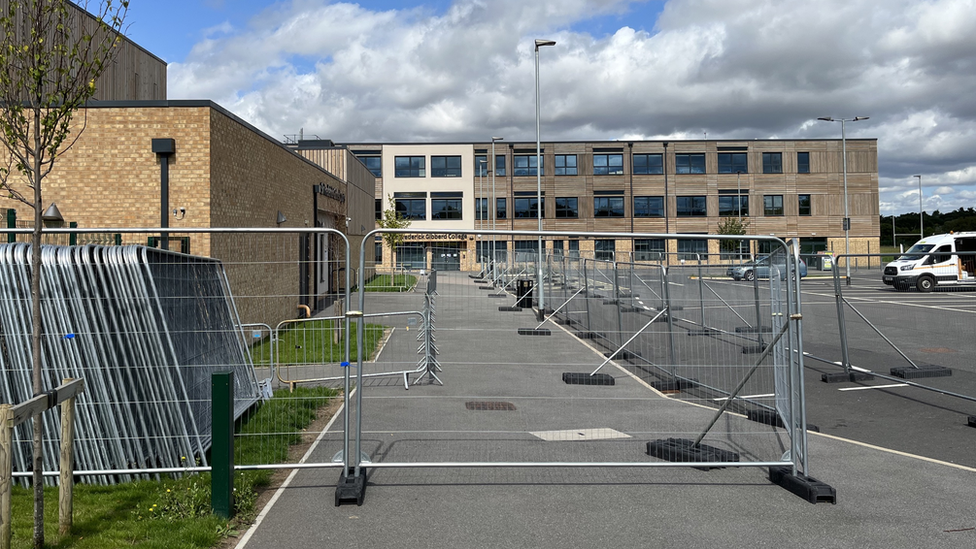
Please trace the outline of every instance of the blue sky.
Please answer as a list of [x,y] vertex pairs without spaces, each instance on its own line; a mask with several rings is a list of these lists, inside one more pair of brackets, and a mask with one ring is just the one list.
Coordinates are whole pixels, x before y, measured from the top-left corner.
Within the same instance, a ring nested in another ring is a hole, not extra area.
[[815,121],[820,116],[871,118],[846,127],[848,138],[878,138],[880,205],[883,214],[918,211],[917,174],[922,174],[924,209],[947,211],[976,205],[976,93],[976,0],[530,0],[440,0],[337,2],[326,0],[132,0],[128,20],[130,38],[169,63],[168,92],[170,99],[211,99],[275,137],[302,133],[340,141],[474,141],[500,134],[511,140],[534,140],[534,69],[531,44],[534,38],[555,39],[558,46],[541,50],[544,140],[643,139],[723,139],[840,137],[840,125]]

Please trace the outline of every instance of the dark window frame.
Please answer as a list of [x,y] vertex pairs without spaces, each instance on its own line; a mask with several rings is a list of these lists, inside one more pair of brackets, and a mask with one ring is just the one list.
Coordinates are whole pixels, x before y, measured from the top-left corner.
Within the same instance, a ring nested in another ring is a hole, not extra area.
[[579,217],[578,197],[555,197],[555,217],[560,218],[575,219]]
[[[529,197],[515,197],[514,202],[513,215],[515,219],[537,219],[538,213],[533,209],[533,205],[537,203],[537,196],[531,196]],[[544,220],[545,218],[545,198],[543,195],[542,200],[542,208],[541,215]]]
[[783,169],[782,152],[762,152],[762,164],[763,174],[783,174]]
[[[633,217],[638,218],[661,218],[665,217],[664,206],[664,197],[661,195],[649,195],[645,196],[637,196],[633,197]],[[659,207],[655,211],[653,202],[659,202]],[[651,213],[658,210],[659,214]]]
[[[431,155],[431,177],[442,178],[447,178],[462,177],[461,155]],[[444,166],[439,166],[440,161],[443,161]]]
[[[593,153],[593,175],[624,175],[623,153]],[[611,159],[615,160],[619,159],[619,162],[611,162]]]
[[[632,173],[635,175],[661,175],[664,173],[663,164],[663,154],[659,153],[641,153],[632,155]],[[650,161],[653,157],[657,160],[653,163]]]
[[810,152],[797,152],[797,174],[810,174]]
[[[574,176],[578,175],[578,159],[576,154],[556,154],[554,158],[554,176]],[[567,161],[571,158],[572,160],[572,166],[567,165]]]
[[[419,178],[426,177],[426,156],[395,156],[394,161],[395,166],[394,173],[394,177],[399,178]],[[406,166],[400,161],[406,159]]]
[[764,216],[769,217],[781,217],[785,215],[783,204],[783,194],[769,194],[763,196],[763,204]]
[[707,195],[686,195],[676,197],[676,217],[707,217]]
[[594,218],[612,218],[625,217],[624,195],[612,195],[610,196],[594,196]]
[[[513,156],[513,177],[522,177],[537,176],[537,167],[535,166],[537,157],[535,154],[521,154]],[[543,177],[545,174],[544,164],[545,159],[544,155],[538,158],[542,165],[540,173]],[[525,166],[521,165],[523,160],[525,160]]]
[[[812,216],[812,194],[798,194],[798,216]],[[806,203],[804,205],[804,198]]]
[[739,173],[744,174],[748,174],[748,153],[744,152],[717,152],[718,174],[734,174]]
[[675,173],[679,175],[688,174],[706,174],[705,153],[675,153]]

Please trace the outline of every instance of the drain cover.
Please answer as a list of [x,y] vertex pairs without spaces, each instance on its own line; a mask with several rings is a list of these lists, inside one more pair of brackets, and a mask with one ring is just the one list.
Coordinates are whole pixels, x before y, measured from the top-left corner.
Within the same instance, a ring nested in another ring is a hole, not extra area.
[[466,409],[471,410],[502,411],[512,411],[516,410],[515,405],[509,402],[499,401],[471,401],[465,403]]

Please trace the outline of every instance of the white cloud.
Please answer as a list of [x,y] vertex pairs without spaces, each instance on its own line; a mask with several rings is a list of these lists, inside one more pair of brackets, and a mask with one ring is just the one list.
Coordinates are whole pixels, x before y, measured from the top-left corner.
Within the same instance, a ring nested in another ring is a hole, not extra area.
[[870,120],[847,125],[848,137],[878,137],[882,212],[914,211],[910,195],[921,173],[924,187],[937,195],[925,200],[941,207],[970,207],[976,180],[976,66],[976,0],[818,0],[669,0],[657,21],[622,18],[626,25],[605,35],[587,34],[586,22],[594,17],[625,12],[635,3],[624,0],[457,0],[442,14],[415,9],[377,12],[349,3],[328,3],[324,0],[295,0],[278,4],[253,19],[248,28],[217,28],[181,63],[169,65],[171,98],[212,98],[273,135],[304,132],[341,141],[475,140],[501,134],[512,140],[534,140],[534,62],[532,38],[556,39],[557,46],[540,50],[543,130],[547,139],[700,138],[706,131],[709,138],[837,137],[838,125],[815,122],[816,116],[871,116]]

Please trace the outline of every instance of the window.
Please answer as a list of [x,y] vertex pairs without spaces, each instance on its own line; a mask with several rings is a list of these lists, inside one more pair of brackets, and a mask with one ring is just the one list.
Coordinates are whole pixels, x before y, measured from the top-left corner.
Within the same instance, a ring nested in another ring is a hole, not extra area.
[[461,156],[431,156],[431,177],[461,177]]
[[489,217],[488,206],[490,199],[486,198],[476,198],[475,200],[476,220],[486,220],[490,219]]
[[783,195],[764,195],[764,216],[784,216],[783,201]]
[[677,240],[678,259],[694,261],[699,260],[706,261],[708,257],[708,239],[693,239],[689,240]]
[[516,240],[514,243],[515,261],[520,262],[534,262],[538,261],[539,249],[537,240]]
[[676,213],[678,217],[695,217],[707,215],[706,200],[706,196],[678,196],[676,199],[677,211]]
[[364,157],[359,157],[364,164],[371,173],[376,177],[382,177],[382,158],[379,156],[362,156]]
[[577,155],[555,155],[554,164],[554,172],[556,176],[565,175],[578,175],[577,170]]
[[748,173],[747,153],[743,152],[731,153],[720,153],[718,155],[718,173],[725,174]]
[[783,173],[782,164],[782,153],[778,152],[762,152],[763,172],[765,174],[779,174]]
[[799,194],[798,197],[798,215],[803,216],[808,216],[812,215],[811,206],[811,194]]
[[484,177],[488,175],[489,168],[487,164],[487,155],[475,155],[475,168],[474,172],[476,177]]
[[382,237],[376,236],[374,242],[374,263],[381,264],[383,260],[383,244]]
[[495,173],[496,177],[502,177],[506,175],[506,164],[504,155],[496,155],[496,160]]
[[[514,176],[537,176],[537,157],[534,155],[517,155],[513,157],[514,159]],[[544,157],[540,157],[543,162],[541,173],[544,176]]]
[[431,220],[457,220],[462,219],[462,192],[431,192]]
[[633,217],[664,217],[664,198],[661,196],[634,196]]
[[[527,191],[525,192],[516,192],[514,202],[514,218],[536,218],[539,214],[537,206],[537,196],[536,192]],[[543,195],[542,202],[542,207],[541,216],[545,218],[545,198]]]
[[580,258],[579,245],[579,240],[569,240],[568,243],[568,256],[572,258]]
[[705,174],[705,154],[675,154],[675,174]]
[[635,154],[633,157],[633,174],[637,175],[648,174],[663,174],[663,154]]
[[594,166],[594,175],[621,175],[624,173],[623,168],[623,154],[593,154]]
[[425,156],[397,156],[395,159],[395,177],[426,177],[425,160]]
[[809,152],[797,152],[797,173],[803,173],[807,174],[810,173],[810,165]]
[[[594,217],[624,217],[624,196],[594,196]],[[611,191],[616,195],[618,191]],[[596,190],[595,195],[601,192]]]
[[414,220],[426,220],[426,192],[400,192],[394,194],[396,210],[402,218]]
[[604,240],[594,240],[594,249],[595,251],[594,256],[596,260],[614,261],[615,251],[615,241],[611,239]]
[[659,261],[663,259],[666,251],[666,244],[664,239],[634,239],[634,261]]
[[578,218],[578,198],[574,197],[557,197],[555,200],[555,205],[556,209],[555,214],[555,218]]
[[375,219],[380,221],[383,217],[382,199],[375,199]]
[[725,260],[731,260],[741,261],[749,259],[749,241],[738,239],[740,237],[737,237],[726,240],[720,240],[720,259]]
[[552,240],[552,251],[553,255],[557,255],[561,256],[564,255],[564,240]]
[[719,216],[725,217],[738,216],[749,216],[748,191],[741,191],[737,189],[725,190],[719,189]]
[[495,219],[498,220],[507,218],[506,198],[496,198],[496,214]]

